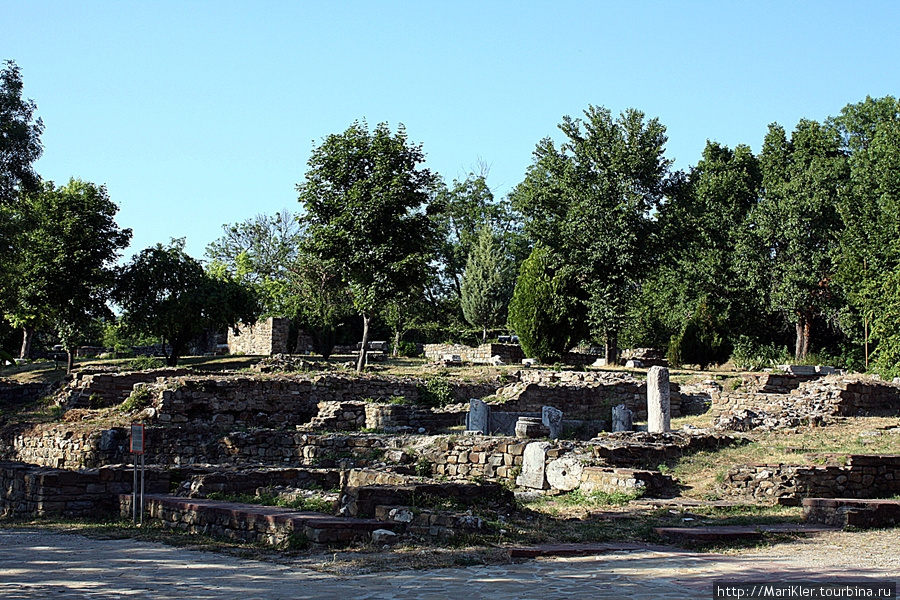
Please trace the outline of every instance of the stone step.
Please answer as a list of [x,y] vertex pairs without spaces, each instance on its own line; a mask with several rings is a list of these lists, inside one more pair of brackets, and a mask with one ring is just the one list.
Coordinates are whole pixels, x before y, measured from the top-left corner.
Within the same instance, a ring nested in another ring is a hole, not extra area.
[[839,528],[830,526],[786,523],[782,524],[739,526],[709,526],[687,527],[657,527],[652,530],[662,537],[675,541],[686,542],[720,542],[742,540],[756,540],[761,539],[767,534],[775,533],[788,534],[813,534],[840,530]]
[[[190,499],[168,495],[148,495],[143,499],[150,518],[163,521],[166,525],[196,533],[211,533],[215,535],[219,530],[228,532],[228,537],[266,543],[281,543],[292,534],[303,533],[309,541],[316,543],[343,543],[369,539],[375,529],[393,529],[395,525],[371,519],[347,518],[321,513],[294,510],[278,507],[204,499]],[[131,515],[131,494],[119,496],[122,515],[127,517]]]
[[869,528],[893,526],[900,524],[900,500],[884,499],[817,498],[806,498],[802,500],[804,522],[822,524],[843,528],[850,526],[861,528]]

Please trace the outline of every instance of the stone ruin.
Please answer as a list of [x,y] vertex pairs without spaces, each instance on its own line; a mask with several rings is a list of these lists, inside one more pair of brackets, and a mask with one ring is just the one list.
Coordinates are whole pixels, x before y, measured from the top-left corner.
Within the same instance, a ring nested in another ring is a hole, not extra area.
[[[623,373],[568,372],[522,370],[507,381],[488,383],[450,381],[454,403],[437,410],[418,403],[426,382],[416,378],[356,376],[339,372],[204,375],[166,371],[135,374],[92,373],[76,377],[59,395],[61,404],[71,407],[65,423],[0,427],[0,490],[0,514],[129,514],[128,419],[146,423],[147,460],[151,481],[150,517],[169,526],[277,545],[285,545],[298,530],[315,543],[343,543],[385,530],[397,536],[447,536],[488,527],[468,510],[476,497],[485,511],[508,511],[515,501],[507,488],[556,493],[576,490],[664,497],[678,494],[678,483],[657,468],[681,455],[743,442],[740,437],[699,430],[669,432],[669,419],[708,396],[719,416],[732,409],[749,410],[786,402],[836,414],[871,409],[896,400],[896,389],[848,378],[801,382],[787,394],[724,392],[712,385],[691,388],[669,383],[666,370],[654,367],[646,383]],[[315,493],[332,507],[330,513],[316,517],[284,516],[258,508],[238,507],[209,498],[218,494],[261,493],[300,500]],[[120,424],[92,425],[90,408],[118,405],[130,384],[129,400],[143,399]],[[652,418],[648,432],[626,431],[628,420]],[[834,474],[834,482],[868,476],[868,472]],[[765,481],[756,471],[749,480],[737,472],[728,482]],[[411,510],[412,498],[431,498],[431,504]],[[576,427],[588,428],[585,439],[570,439]],[[619,432],[607,433],[615,411]],[[313,489],[335,490],[327,496]],[[465,427],[469,435],[453,433]]]

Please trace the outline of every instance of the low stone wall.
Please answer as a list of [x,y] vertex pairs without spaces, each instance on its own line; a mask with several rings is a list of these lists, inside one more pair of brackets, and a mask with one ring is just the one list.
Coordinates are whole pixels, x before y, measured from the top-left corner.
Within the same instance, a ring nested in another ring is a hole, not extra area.
[[[420,391],[427,383],[425,379],[332,374],[310,376],[293,375],[245,377],[236,375],[213,377],[178,377],[149,387],[153,397],[153,411],[147,415],[150,419],[165,423],[210,422],[224,429],[237,425],[252,427],[287,428],[308,423],[318,414],[320,402],[393,401],[402,400],[414,404],[420,398]],[[449,380],[455,401],[461,402],[489,395],[499,387],[498,383],[477,383]],[[398,423],[398,427],[410,424]]]
[[[563,411],[565,418],[610,421],[612,408],[622,403],[634,412],[634,420],[645,420],[647,416],[647,399],[646,382],[634,378],[629,375],[616,373],[530,370],[521,370],[519,374],[520,381],[499,389],[495,395],[498,402],[491,402],[492,412],[540,412],[543,406],[551,406]],[[681,417],[681,395],[677,384],[670,384],[670,413],[672,417]]]
[[671,477],[658,471],[640,470],[621,468],[584,467],[578,488],[587,493],[598,491],[610,494],[615,493],[621,493],[654,497],[675,495],[676,486]]
[[99,408],[117,405],[127,399],[132,392],[136,383],[152,383],[174,377],[187,375],[191,373],[191,369],[165,368],[142,371],[124,372],[94,371],[76,372],[70,382],[62,389],[58,400],[60,405],[70,407],[82,407]]
[[340,472],[333,469],[309,469],[299,468],[277,469],[263,469],[221,470],[193,475],[182,484],[179,495],[190,497],[205,497],[212,493],[233,494],[254,494],[258,489],[279,486],[295,488],[331,490],[340,487]]
[[49,384],[39,383],[22,383],[11,379],[0,378],[0,405],[21,404],[37,400],[52,393],[54,386]]
[[366,404],[365,409],[365,420],[367,428],[392,433],[407,431],[415,433],[433,433],[446,430],[451,427],[464,425],[468,408],[459,406],[440,410],[408,405],[374,404]]
[[254,356],[267,356],[275,354],[284,354],[289,352],[289,337],[290,319],[283,317],[270,317],[249,326],[241,323],[236,329],[228,328],[227,341],[230,354],[244,354]]
[[425,358],[431,361],[441,361],[444,355],[459,355],[462,361],[475,364],[490,364],[494,356],[499,356],[502,361],[507,364],[519,364],[525,355],[521,348],[518,344],[505,344],[487,343],[474,348],[470,346],[459,344],[426,344],[424,348]]
[[[366,434],[344,435],[326,435],[266,429],[225,433],[212,426],[194,425],[179,427],[148,426],[145,430],[146,463],[166,467],[205,464],[228,466],[279,465],[329,467],[341,464],[352,466],[365,466],[381,458],[390,442],[387,438]],[[129,430],[122,426],[99,431],[87,430],[78,424],[34,425],[27,430],[7,431],[0,438],[0,459],[20,461],[46,466],[73,469],[131,462],[132,458],[128,451]]]
[[818,379],[823,376],[818,374],[804,375],[796,375],[792,374],[771,372],[772,373],[752,374],[745,374],[741,375],[743,382],[743,387],[748,391],[752,393],[773,394],[788,394],[793,390],[798,388],[801,383]]
[[[122,466],[111,466],[93,470],[71,471],[44,467],[18,462],[0,462],[0,516],[37,516],[60,515],[75,517],[96,516],[109,516],[116,513],[119,494],[131,493],[133,485],[133,472],[131,468]],[[165,472],[149,470],[145,472],[145,492],[158,493],[167,491],[169,484],[169,475]]]
[[342,492],[340,502],[343,512],[355,517],[372,518],[376,516],[376,506],[412,506],[427,507],[433,503],[440,504],[448,503],[470,508],[476,506],[497,509],[504,508],[509,509],[515,505],[513,493],[502,485],[490,482],[480,483],[469,483],[452,482],[448,483],[420,483],[400,485],[366,485],[358,487],[348,485]]
[[799,504],[801,499],[808,497],[831,498],[882,498],[900,494],[900,455],[849,455],[844,465],[754,465],[737,467],[729,471],[720,485],[721,490],[728,494],[794,505]]
[[844,416],[893,415],[900,413],[900,385],[860,376],[848,377],[834,375],[810,381],[802,382],[788,394],[769,394],[734,391],[711,391],[712,402],[711,413],[715,416],[725,416],[742,411],[750,411],[770,416],[775,419],[785,415],[796,417],[818,417],[834,415]]

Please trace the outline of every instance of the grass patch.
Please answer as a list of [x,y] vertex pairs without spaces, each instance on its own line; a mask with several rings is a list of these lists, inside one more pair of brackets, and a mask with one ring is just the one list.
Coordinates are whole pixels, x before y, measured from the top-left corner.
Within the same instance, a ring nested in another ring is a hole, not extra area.
[[324,498],[314,496],[294,499],[268,494],[257,495],[251,494],[229,494],[214,492],[207,495],[207,499],[222,501],[268,506],[275,506],[297,510],[331,514],[334,509],[334,503]]

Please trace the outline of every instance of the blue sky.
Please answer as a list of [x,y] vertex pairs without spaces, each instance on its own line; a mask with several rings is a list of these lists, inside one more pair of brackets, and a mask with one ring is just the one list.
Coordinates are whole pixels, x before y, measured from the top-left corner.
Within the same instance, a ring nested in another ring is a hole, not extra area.
[[683,170],[696,163],[708,138],[732,146],[744,142],[758,152],[768,124],[776,121],[791,130],[800,118],[822,120],[867,96],[900,95],[900,2],[574,2],[471,2],[465,1],[301,2],[0,0],[0,59],[14,59],[23,71],[26,97],[34,99],[45,125],[44,155],[36,167],[43,177],[61,183],[73,176],[105,185],[120,208],[118,223],[135,231],[129,254],[173,237],[187,237],[187,252],[200,259],[207,244],[221,235],[223,225],[283,209],[299,210],[294,186],[302,180],[311,148],[329,134],[344,131],[354,119],[406,125],[410,141],[423,143],[428,166],[449,181],[462,177],[480,161],[490,165],[489,184],[501,198],[522,179],[536,143],[545,136],[561,138],[556,126],[564,115],[578,116],[588,104],[605,106],[616,114],[632,106],[660,119],[668,131],[667,155]]

